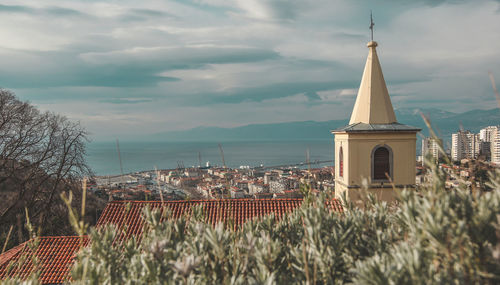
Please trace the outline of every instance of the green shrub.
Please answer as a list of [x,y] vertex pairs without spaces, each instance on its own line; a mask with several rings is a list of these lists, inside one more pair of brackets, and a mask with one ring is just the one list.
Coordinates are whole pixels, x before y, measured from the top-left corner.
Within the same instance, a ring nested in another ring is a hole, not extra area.
[[490,184],[494,191],[473,193],[465,188],[456,190],[444,190],[444,176],[438,167],[431,167],[434,181],[422,189],[402,191],[398,204],[392,207],[371,197],[362,210],[346,203],[344,213],[332,213],[325,205],[326,195],[305,200],[302,206],[288,216],[280,220],[270,216],[246,223],[240,230],[230,231],[221,224],[214,227],[203,222],[201,209],[197,208],[191,219],[183,218],[160,223],[160,213],[147,210],[143,213],[148,226],[141,242],[131,239],[122,245],[112,244],[117,231],[111,228],[99,231],[91,230],[92,244],[80,254],[72,272],[75,282],[102,284],[180,283],[191,284],[219,283],[226,284],[300,283],[319,284],[345,283],[370,284],[447,283],[480,284],[500,282],[499,220],[500,216],[500,177],[497,172]]

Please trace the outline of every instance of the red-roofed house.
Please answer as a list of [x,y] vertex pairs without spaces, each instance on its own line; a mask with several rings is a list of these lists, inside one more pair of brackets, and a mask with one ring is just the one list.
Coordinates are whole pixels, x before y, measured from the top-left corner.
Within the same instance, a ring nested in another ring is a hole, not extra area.
[[[234,229],[238,229],[242,224],[249,220],[273,213],[279,219],[292,211],[302,204],[302,199],[222,199],[218,200],[166,201],[117,201],[109,202],[101,215],[97,224],[98,229],[111,223],[120,229],[121,234],[117,237],[117,241],[122,241],[134,236],[140,240],[143,232],[144,222],[142,214],[146,206],[161,211],[168,209],[170,214],[165,219],[176,219],[185,214],[189,215],[192,211],[192,206],[201,205],[203,214],[207,223],[214,225],[221,222]],[[0,280],[7,278],[14,278],[25,279],[35,270],[40,272],[39,281],[45,284],[62,283],[69,280],[70,270],[77,252],[80,248],[89,245],[88,237],[66,236],[58,237],[39,237],[40,244],[33,254],[28,241],[0,255]],[[335,199],[328,203],[329,208],[335,212],[342,212],[343,208],[338,200]],[[31,260],[34,255],[39,259],[39,265],[35,269]]]
[[[38,245],[34,253],[28,241],[0,255],[0,280],[7,278],[16,278],[23,280],[30,276],[33,271],[39,272],[39,281],[44,284],[62,283],[68,280],[70,270],[76,254],[80,248],[88,244],[88,238],[75,236],[58,236],[56,237],[40,237]],[[37,260],[35,264],[34,261],[35,256]]]

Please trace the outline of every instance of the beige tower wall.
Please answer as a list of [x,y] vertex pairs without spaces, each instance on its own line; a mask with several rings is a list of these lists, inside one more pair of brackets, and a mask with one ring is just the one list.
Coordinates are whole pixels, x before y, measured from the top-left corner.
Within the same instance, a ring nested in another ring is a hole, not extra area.
[[[406,187],[414,187],[416,171],[416,132],[389,132],[385,133],[377,132],[355,133],[347,133],[335,133],[335,163],[336,169],[335,188],[336,196],[341,197],[347,190],[347,197],[352,201],[358,200],[363,196],[362,189],[362,182],[365,177],[369,183],[368,193],[376,194],[380,199],[389,202],[394,201],[394,186],[398,189],[403,189]],[[372,152],[375,147],[380,145],[384,145],[389,147],[392,151],[392,184],[388,182],[377,182],[371,181],[372,173]],[[341,145],[344,153],[344,173],[343,177],[339,177],[339,152]]]

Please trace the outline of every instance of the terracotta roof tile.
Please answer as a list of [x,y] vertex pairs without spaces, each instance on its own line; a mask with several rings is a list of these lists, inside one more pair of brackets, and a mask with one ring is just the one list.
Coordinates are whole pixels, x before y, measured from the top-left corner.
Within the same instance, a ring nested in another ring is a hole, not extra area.
[[[118,243],[132,236],[141,239],[144,223],[141,212],[147,207],[162,210],[164,206],[170,210],[170,215],[166,219],[176,219],[185,214],[190,214],[193,205],[202,205],[203,212],[207,223],[214,225],[221,222],[236,229],[248,220],[274,213],[279,219],[302,204],[302,199],[224,199],[218,200],[168,201],[163,202],[157,201],[116,201],[108,203],[97,224],[98,228],[111,224],[117,226],[122,234],[117,237]],[[39,279],[41,283],[62,283],[68,280],[71,267],[77,252],[80,248],[89,245],[88,237],[68,236],[60,236],[58,237],[40,237],[38,246],[34,254],[27,242],[26,242],[0,255],[0,280],[7,278],[13,278],[26,279],[35,270],[41,269]],[[332,211],[343,212],[342,206],[339,201],[334,199],[326,203]],[[32,262],[33,257],[38,258],[40,267],[35,267]]]
[[[7,278],[18,278],[22,280],[27,279],[34,270],[40,270],[39,281],[44,284],[51,283],[62,283],[68,279],[70,270],[74,260],[75,255],[80,248],[88,244],[88,238],[75,236],[59,236],[55,237],[39,237],[39,243],[34,253],[28,243],[26,242],[0,255],[0,280]],[[33,261],[36,257],[38,264],[34,265]]]
[[[5,252],[0,255],[0,267],[1,269],[3,265],[7,263],[23,249],[24,245],[24,243],[21,244]],[[1,272],[0,275],[1,277]]]
[[[171,211],[170,216],[166,217],[168,219],[176,219],[185,214],[191,214],[191,207],[197,205],[202,205],[203,212],[207,223],[214,225],[220,222],[230,225],[232,225],[235,230],[248,220],[273,213],[279,218],[292,211],[302,203],[302,199],[221,199],[219,200],[166,201],[164,202],[156,201],[114,201],[108,203],[97,223],[97,227],[101,227],[109,224],[113,224],[124,232],[118,239],[125,239],[133,235],[140,238],[144,224],[142,217],[143,210],[148,207],[162,211],[163,206]],[[327,203],[330,209],[337,212],[341,212],[342,208],[339,201],[334,199]]]

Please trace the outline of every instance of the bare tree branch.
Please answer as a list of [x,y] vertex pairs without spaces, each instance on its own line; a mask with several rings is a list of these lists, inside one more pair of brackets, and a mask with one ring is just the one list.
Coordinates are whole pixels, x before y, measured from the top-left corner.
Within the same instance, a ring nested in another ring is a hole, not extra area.
[[[29,103],[18,100],[12,92],[0,88],[0,202],[0,240],[2,234],[2,230],[10,226],[19,227],[17,220],[19,215],[23,215],[24,207],[28,208],[32,221],[39,221],[38,226],[49,232],[53,230],[59,231],[66,226],[52,223],[51,221],[61,221],[61,216],[65,216],[66,208],[59,199],[59,193],[73,189],[75,194],[78,198],[78,181],[84,176],[92,175],[85,159],[85,147],[88,142],[88,133],[79,123],[71,122],[65,117],[49,112],[41,112]],[[24,231],[17,228],[15,232]],[[57,215],[56,211],[64,211]]]

